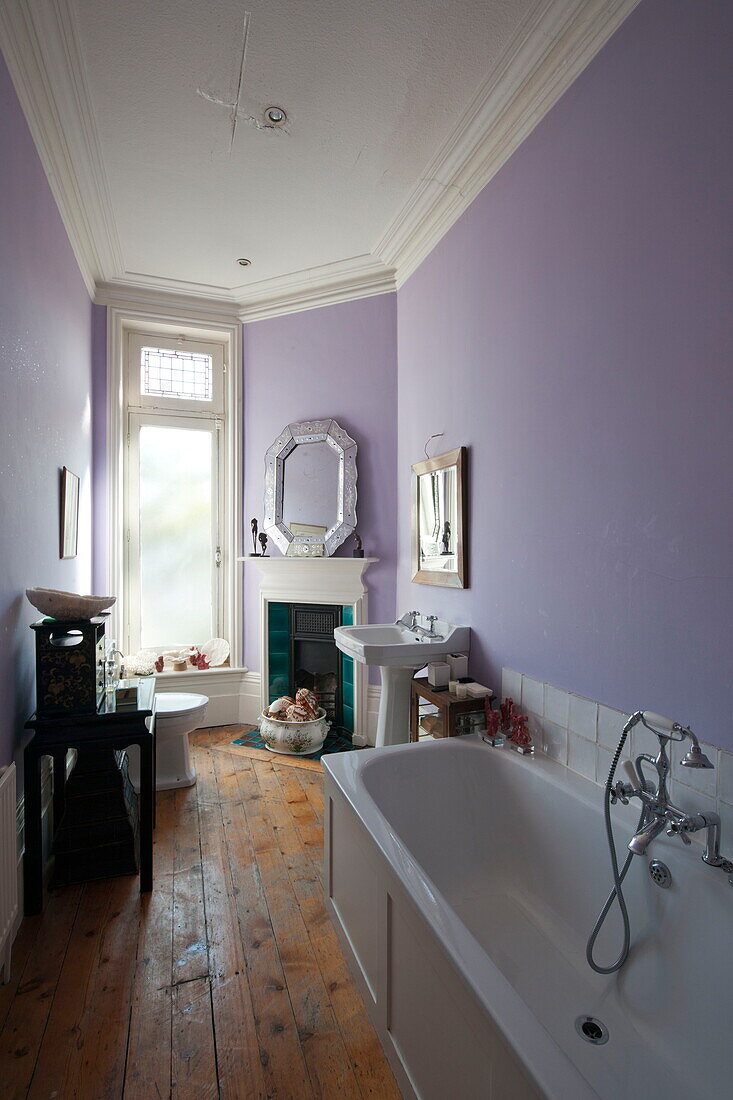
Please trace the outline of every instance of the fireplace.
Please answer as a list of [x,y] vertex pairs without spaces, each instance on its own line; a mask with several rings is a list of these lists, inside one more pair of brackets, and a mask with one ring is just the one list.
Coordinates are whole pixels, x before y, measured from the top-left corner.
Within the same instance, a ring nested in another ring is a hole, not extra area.
[[[294,649],[291,643],[291,608],[326,610],[332,614],[331,622],[343,625],[358,625],[368,621],[368,596],[363,574],[379,559],[341,556],[318,558],[269,556],[242,558],[246,569],[259,573],[260,619],[260,675],[257,705],[260,711],[279,695],[292,693],[295,687],[294,655],[299,652],[304,658],[298,665],[307,672],[324,676],[323,668],[308,668],[311,657],[322,661],[326,645],[319,646],[318,653],[302,644]],[[367,666],[353,661],[337,650],[331,634],[327,639],[320,636],[325,623],[306,620],[302,626],[316,626],[316,630],[303,629],[303,634],[317,636],[301,638],[300,642],[328,643],[334,663],[327,671],[335,673],[340,699],[341,726],[353,735],[355,745],[373,744],[367,706],[368,684]]]
[[335,644],[333,635],[335,627],[353,622],[353,608],[349,605],[269,602],[268,607],[268,664],[269,672],[268,695],[270,702],[283,695],[294,695],[298,688],[306,687],[315,692],[330,721],[349,732],[354,732],[354,688],[353,661],[339,651]]

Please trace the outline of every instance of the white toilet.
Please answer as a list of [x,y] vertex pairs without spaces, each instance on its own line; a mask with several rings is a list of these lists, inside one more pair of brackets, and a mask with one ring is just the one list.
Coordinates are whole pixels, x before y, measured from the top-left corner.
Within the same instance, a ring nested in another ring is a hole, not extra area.
[[[196,773],[191,763],[188,737],[189,733],[203,726],[209,698],[200,694],[172,693],[156,693],[155,737],[156,743],[156,790],[167,790],[194,785],[196,781]],[[139,752],[135,746],[128,750],[129,774],[135,789],[139,791]]]

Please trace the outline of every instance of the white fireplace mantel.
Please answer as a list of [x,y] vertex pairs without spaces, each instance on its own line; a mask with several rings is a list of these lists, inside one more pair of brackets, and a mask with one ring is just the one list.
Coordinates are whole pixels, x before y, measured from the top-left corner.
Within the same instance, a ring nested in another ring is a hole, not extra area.
[[[353,623],[357,625],[367,622],[367,589],[363,578],[367,568],[380,560],[373,557],[358,558],[346,557],[302,558],[280,556],[266,557],[249,556],[238,559],[250,567],[256,567],[259,572],[260,620],[261,710],[268,704],[269,670],[267,628],[269,602],[316,603],[350,605],[353,610]],[[354,662],[354,690],[355,734],[367,738],[367,705],[368,671],[366,665]]]
[[367,568],[380,560],[372,557],[359,558],[343,557],[302,558],[281,556],[265,557],[251,556],[237,559],[250,566],[255,566],[261,572],[260,589],[273,594],[269,597],[295,602],[322,602],[346,604],[353,604],[367,596],[363,576]]

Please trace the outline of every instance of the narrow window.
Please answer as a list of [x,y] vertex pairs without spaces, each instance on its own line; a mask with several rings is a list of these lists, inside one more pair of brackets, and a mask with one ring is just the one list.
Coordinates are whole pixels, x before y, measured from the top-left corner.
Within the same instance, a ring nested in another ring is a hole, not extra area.
[[222,632],[221,547],[224,524],[222,492],[222,439],[226,420],[223,396],[224,346],[180,338],[167,344],[161,338],[129,332],[126,380],[127,446],[125,460],[125,630],[127,653],[143,649],[161,650],[199,645]]

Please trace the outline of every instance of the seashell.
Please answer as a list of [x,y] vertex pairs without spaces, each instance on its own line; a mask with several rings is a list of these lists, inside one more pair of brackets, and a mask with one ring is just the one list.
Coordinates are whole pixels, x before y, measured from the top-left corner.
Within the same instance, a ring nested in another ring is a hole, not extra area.
[[287,696],[285,696],[275,700],[269,705],[268,712],[270,716],[276,716],[282,712],[286,711],[290,706],[294,705],[294,700]]
[[200,647],[200,652],[205,656],[209,667],[221,667],[227,660],[230,653],[230,645],[225,639],[219,638],[212,638]]
[[316,719],[318,710],[318,701],[317,697],[313,692],[306,688],[300,688],[296,693],[295,700],[298,705],[311,712],[311,717]]
[[313,720],[313,716],[310,710],[296,703],[295,703],[288,707],[286,714],[287,720],[293,722],[304,722]]
[[26,595],[30,603],[44,615],[62,621],[87,620],[99,614],[113,605],[116,601],[116,596],[102,596],[84,595],[58,590],[36,587],[26,589]]

